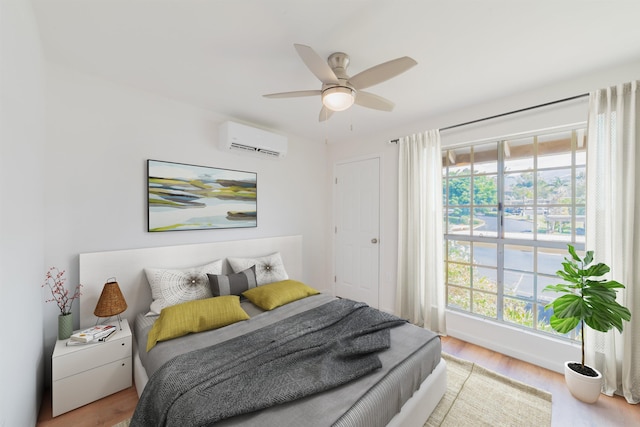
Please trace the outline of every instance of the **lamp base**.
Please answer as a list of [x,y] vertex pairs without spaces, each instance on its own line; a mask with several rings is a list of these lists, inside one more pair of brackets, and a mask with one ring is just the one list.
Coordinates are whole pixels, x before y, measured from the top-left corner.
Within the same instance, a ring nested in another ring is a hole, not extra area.
[[[116,315],[119,324],[119,328],[122,332],[122,319],[119,313],[118,315]],[[95,325],[98,325],[99,321],[100,323],[100,319],[98,316]],[[110,317],[106,319],[108,320],[112,317]]]

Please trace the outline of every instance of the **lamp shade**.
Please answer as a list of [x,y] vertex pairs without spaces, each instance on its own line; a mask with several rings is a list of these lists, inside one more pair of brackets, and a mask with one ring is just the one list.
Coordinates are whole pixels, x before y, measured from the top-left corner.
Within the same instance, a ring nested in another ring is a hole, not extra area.
[[108,317],[117,315],[123,312],[127,309],[127,304],[117,282],[115,280],[111,282],[107,281],[104,286],[93,314],[98,317]]
[[343,111],[352,106],[355,100],[355,93],[351,88],[343,86],[335,86],[324,90],[322,93],[322,102],[325,107],[333,111]]

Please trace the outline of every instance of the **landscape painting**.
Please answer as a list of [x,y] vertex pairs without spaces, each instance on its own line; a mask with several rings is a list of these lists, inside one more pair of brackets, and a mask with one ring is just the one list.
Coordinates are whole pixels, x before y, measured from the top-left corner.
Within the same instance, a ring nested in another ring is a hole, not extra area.
[[148,160],[148,232],[155,232],[250,227],[257,227],[257,173],[152,160]]

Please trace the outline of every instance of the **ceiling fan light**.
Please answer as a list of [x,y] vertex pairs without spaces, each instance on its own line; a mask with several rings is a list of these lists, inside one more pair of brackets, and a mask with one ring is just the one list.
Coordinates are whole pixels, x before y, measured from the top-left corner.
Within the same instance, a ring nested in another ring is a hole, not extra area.
[[350,88],[341,86],[337,86],[326,89],[322,93],[322,102],[325,107],[333,111],[342,111],[347,109],[352,106],[355,100],[355,92]]

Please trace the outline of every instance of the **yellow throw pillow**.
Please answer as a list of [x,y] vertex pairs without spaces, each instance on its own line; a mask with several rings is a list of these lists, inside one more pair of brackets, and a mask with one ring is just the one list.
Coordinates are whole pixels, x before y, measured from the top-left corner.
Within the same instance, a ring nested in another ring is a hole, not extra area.
[[294,301],[313,295],[319,294],[320,292],[298,281],[292,280],[285,280],[256,287],[241,293],[244,296],[257,306],[265,310],[271,310]]
[[147,352],[159,342],[177,338],[192,333],[200,332],[218,328],[250,318],[240,305],[239,296],[229,295],[187,302],[164,308],[149,333],[147,344]]

